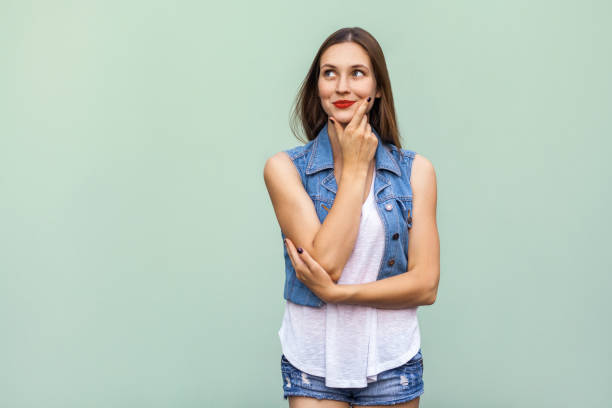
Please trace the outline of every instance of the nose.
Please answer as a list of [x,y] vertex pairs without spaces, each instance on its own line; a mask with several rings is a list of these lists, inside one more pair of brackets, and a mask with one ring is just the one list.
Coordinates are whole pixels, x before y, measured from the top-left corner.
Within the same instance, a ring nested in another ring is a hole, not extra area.
[[344,75],[340,75],[340,77],[336,85],[336,92],[340,94],[349,92],[348,83],[348,78]]

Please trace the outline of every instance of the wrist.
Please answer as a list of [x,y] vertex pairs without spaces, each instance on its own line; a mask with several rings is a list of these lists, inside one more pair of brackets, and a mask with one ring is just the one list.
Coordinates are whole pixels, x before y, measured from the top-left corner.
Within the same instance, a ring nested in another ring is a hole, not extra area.
[[351,298],[354,285],[340,284],[335,284],[334,289],[330,298],[330,303],[338,303],[336,304],[346,303],[347,300]]
[[368,165],[349,165],[347,166],[343,166],[341,176],[341,181],[345,180],[349,182],[363,182],[364,179],[366,179],[368,172]]

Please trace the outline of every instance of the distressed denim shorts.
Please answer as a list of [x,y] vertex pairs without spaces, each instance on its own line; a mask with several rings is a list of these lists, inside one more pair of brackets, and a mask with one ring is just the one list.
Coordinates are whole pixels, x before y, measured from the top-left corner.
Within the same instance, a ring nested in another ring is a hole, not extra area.
[[368,383],[367,387],[361,388],[335,388],[325,386],[325,378],[304,373],[291,364],[283,354],[281,358],[281,369],[283,380],[283,389],[285,401],[290,396],[305,396],[319,399],[328,399],[348,402],[351,406],[368,405],[392,405],[412,400],[424,393],[423,374],[423,362],[421,348],[410,361],[400,366],[378,373],[377,381]]

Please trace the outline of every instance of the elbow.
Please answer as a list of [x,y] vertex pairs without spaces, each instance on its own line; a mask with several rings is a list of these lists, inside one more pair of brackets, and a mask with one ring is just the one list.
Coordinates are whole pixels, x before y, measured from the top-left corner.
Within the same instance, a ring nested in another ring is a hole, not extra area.
[[331,268],[328,270],[326,269],[330,277],[334,283],[337,283],[340,278],[342,270],[337,268]]
[[432,305],[435,303],[437,296],[437,284],[432,287],[426,292],[426,297],[425,304],[428,305]]
[[435,303],[437,296],[439,280],[439,268],[437,268],[427,275],[428,277],[423,280],[426,282],[424,291],[425,295],[425,299],[426,305],[432,305]]
[[432,305],[434,304],[436,300],[437,294],[436,292],[432,292],[434,293],[430,293],[429,296],[428,296],[425,304],[428,305]]
[[319,260],[315,257],[311,255],[313,258],[330,277],[334,283],[337,283],[340,278],[342,272],[342,268],[337,265],[325,261]]
[[311,255],[330,277],[336,284],[340,278],[343,269],[343,265],[340,265],[337,261],[337,256],[333,253],[319,254],[316,247],[313,246],[313,251],[312,249]]

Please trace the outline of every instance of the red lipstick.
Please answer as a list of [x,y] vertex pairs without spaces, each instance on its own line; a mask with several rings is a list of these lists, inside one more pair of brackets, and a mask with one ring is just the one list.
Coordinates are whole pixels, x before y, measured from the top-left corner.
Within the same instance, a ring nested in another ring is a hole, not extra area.
[[355,103],[355,101],[345,100],[339,100],[332,103],[338,108],[343,109],[347,108],[353,104]]

